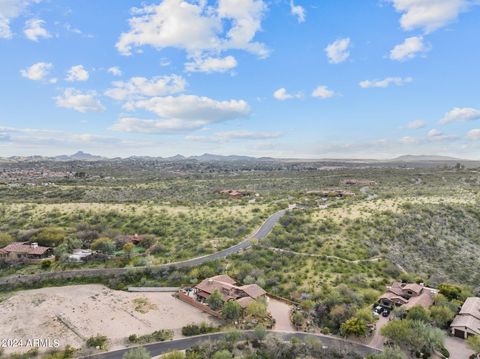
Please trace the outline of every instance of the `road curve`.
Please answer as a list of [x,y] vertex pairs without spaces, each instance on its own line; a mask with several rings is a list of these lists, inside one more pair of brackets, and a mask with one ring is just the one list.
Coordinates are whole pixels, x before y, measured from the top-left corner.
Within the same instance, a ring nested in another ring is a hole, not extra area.
[[286,212],[286,210],[281,210],[274,213],[264,221],[262,225],[256,231],[241,242],[235,245],[220,251],[210,254],[181,261],[168,263],[155,266],[148,266],[125,268],[105,268],[83,269],[62,271],[42,272],[30,275],[13,275],[0,278],[0,287],[7,285],[14,285],[30,283],[41,281],[47,279],[70,279],[82,277],[107,277],[132,272],[141,272],[150,269],[155,269],[184,268],[193,267],[201,264],[219,259],[223,259],[232,254],[237,253],[252,246],[253,242],[265,238],[271,231],[275,225]]
[[[268,333],[288,341],[294,336],[303,341],[308,337],[318,338],[326,347],[351,347],[352,350],[363,356],[380,352],[380,350],[366,345],[345,340],[341,338],[318,334],[299,332],[268,331]],[[222,339],[226,334],[224,331],[219,333],[207,334],[163,342],[153,343],[144,345],[144,348],[148,350],[152,356],[156,356],[177,350],[184,350],[206,341]],[[97,354],[84,357],[82,358],[105,359],[122,359],[123,355],[131,348],[124,349]],[[254,331],[243,331],[243,336],[246,337]]]

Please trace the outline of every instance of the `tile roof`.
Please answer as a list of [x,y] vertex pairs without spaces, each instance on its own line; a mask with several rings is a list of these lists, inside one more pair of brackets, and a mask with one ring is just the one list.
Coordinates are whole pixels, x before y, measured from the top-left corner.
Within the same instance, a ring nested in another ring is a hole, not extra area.
[[463,315],[469,315],[476,318],[476,319],[480,320],[480,298],[478,297],[470,297],[468,298],[467,298],[462,307],[459,313]]
[[255,299],[262,296],[266,294],[266,291],[262,288],[256,284],[251,284],[249,285],[245,285],[241,287],[239,287],[239,289],[244,291],[247,295]]
[[457,315],[450,326],[453,327],[461,327],[469,329],[473,332],[480,335],[480,320],[474,317],[467,315]]
[[50,248],[48,247],[38,246],[34,246],[27,242],[13,242],[8,245],[2,249],[2,253],[12,253],[10,252],[16,253],[27,254],[38,255],[42,255],[46,253]]

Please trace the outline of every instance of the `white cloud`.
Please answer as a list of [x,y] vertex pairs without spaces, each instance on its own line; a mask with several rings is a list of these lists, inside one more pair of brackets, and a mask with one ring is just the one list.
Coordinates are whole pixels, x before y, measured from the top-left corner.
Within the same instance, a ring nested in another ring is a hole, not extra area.
[[105,95],[117,100],[133,99],[137,98],[169,95],[183,92],[186,86],[186,82],[184,78],[180,76],[172,74],[172,75],[154,77],[150,79],[142,77],[133,77],[126,81],[116,81],[112,83],[113,88],[108,89],[105,93]]
[[406,127],[410,129],[418,129],[422,128],[426,126],[426,122],[422,120],[416,120],[408,123]]
[[457,19],[458,15],[462,12],[467,10],[469,6],[472,2],[468,0],[390,0],[393,4],[396,10],[402,14],[400,21],[401,26],[405,30],[411,30],[419,28],[425,32],[430,33],[438,29],[447,25]]
[[34,64],[29,67],[25,69],[20,70],[21,75],[24,77],[34,81],[40,81],[45,79],[48,75],[53,66],[51,63],[40,62],[35,64]]
[[406,39],[403,43],[397,45],[391,50],[389,55],[390,59],[398,61],[404,61],[415,58],[419,53],[423,53],[429,50],[430,48],[423,43],[423,37],[419,36],[413,36],[415,37],[410,37]]
[[409,77],[404,78],[398,77],[387,77],[387,78],[380,80],[365,80],[360,82],[359,85],[362,88],[384,88],[388,87],[393,84],[393,85],[400,86],[404,85],[413,81],[413,78]]
[[331,90],[330,90],[326,87],[328,86],[320,85],[312,92],[312,96],[315,97],[323,99],[327,99],[332,97],[335,96],[335,92]]
[[70,109],[83,113],[88,112],[101,112],[105,110],[105,108],[101,102],[97,98],[97,93],[94,91],[87,91],[83,92],[72,88],[68,88],[64,90],[63,95],[55,97],[56,105],[59,107]]
[[6,39],[10,39],[13,35],[10,26],[10,21],[18,17],[25,11],[28,6],[32,4],[41,2],[41,0],[0,0],[0,38]]
[[87,70],[82,66],[84,65],[75,65],[77,66],[72,66],[69,70],[67,74],[66,81],[72,82],[79,81],[87,81],[89,78],[89,74]]
[[109,73],[113,75],[114,76],[122,76],[122,72],[120,68],[117,66],[112,66],[114,67],[110,67],[107,71]]
[[217,53],[230,49],[239,49],[248,51],[261,57],[265,57],[269,54],[264,44],[254,41],[255,34],[261,30],[261,24],[267,5],[261,0],[219,0],[217,7],[209,6],[205,0],[192,3],[182,0],[163,0],[159,5],[146,5],[140,8],[133,9],[134,16],[129,20],[130,30],[122,33],[116,45],[119,52],[125,55],[130,55],[133,49],[148,45],[160,49],[168,47],[173,47],[186,50],[189,56],[198,56],[204,53]]
[[304,7],[303,7],[299,5],[295,5],[293,0],[290,0],[290,6],[291,14],[296,17],[298,22],[301,23],[305,22],[305,19],[306,15]]
[[201,128],[208,124],[243,118],[250,114],[250,109],[247,103],[243,100],[216,101],[207,97],[202,97],[191,95],[181,95],[179,96],[155,97],[148,99],[129,102],[123,107],[127,110],[132,111],[137,109],[149,111],[157,115],[160,119],[141,119],[134,117],[125,117],[120,119],[113,127],[114,130],[128,132],[157,133]]
[[480,140],[480,129],[472,129],[467,133],[466,137],[471,140]]
[[230,70],[236,67],[237,63],[236,59],[232,56],[215,58],[217,57],[195,58],[194,61],[185,64],[185,70],[188,72],[203,72],[207,73],[218,72],[225,72]]
[[204,136],[192,135],[186,136],[186,139],[197,142],[215,142],[213,143],[227,142],[233,140],[262,140],[279,138],[282,134],[278,132],[261,132],[247,131],[241,130],[239,131],[232,131],[218,132],[211,136]]
[[341,63],[347,59],[350,55],[349,50],[348,50],[351,42],[349,38],[344,38],[335,41],[327,46],[325,50],[330,63],[335,64]]
[[458,122],[471,121],[480,119],[480,110],[473,108],[463,108],[455,107],[444,115],[444,116],[440,121],[441,124],[445,124],[453,122]]
[[290,99],[303,97],[303,93],[299,92],[295,94],[289,94],[285,88],[279,88],[273,93],[273,97],[278,100],[283,101]]
[[452,140],[457,138],[456,136],[448,135],[445,134],[437,129],[434,128],[427,133],[427,139],[433,141],[437,141]]
[[410,136],[405,136],[400,139],[400,141],[401,143],[406,144],[412,144],[416,142],[416,139]]
[[50,33],[43,27],[45,23],[46,22],[40,19],[30,19],[28,20],[27,20],[25,25],[24,32],[25,36],[30,40],[37,42],[38,42],[38,40],[42,38],[46,39],[51,37]]

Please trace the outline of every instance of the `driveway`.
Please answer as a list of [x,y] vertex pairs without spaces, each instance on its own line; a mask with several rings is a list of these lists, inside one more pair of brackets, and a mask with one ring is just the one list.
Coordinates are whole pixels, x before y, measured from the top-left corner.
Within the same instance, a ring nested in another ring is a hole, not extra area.
[[293,332],[296,330],[291,323],[290,318],[291,307],[290,305],[276,299],[269,297],[268,305],[268,309],[272,316],[275,320],[275,324],[272,330],[281,331],[286,331]]
[[449,351],[450,355],[450,359],[468,359],[470,355],[474,354],[474,352],[468,348],[466,341],[459,338],[447,336],[444,342],[445,347]]
[[385,339],[380,333],[381,328],[388,323],[389,319],[382,316],[381,315],[376,323],[376,327],[372,338],[369,343],[369,346],[379,349],[383,349],[383,344],[385,340]]

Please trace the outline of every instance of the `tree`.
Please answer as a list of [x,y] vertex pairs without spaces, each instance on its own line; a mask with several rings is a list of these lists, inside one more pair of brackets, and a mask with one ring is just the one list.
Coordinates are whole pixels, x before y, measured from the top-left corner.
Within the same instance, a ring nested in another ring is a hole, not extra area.
[[13,237],[7,233],[1,232],[0,233],[0,248],[2,248],[6,246],[14,241]]
[[231,321],[235,321],[240,318],[242,310],[240,304],[236,301],[233,300],[225,302],[222,311],[222,317],[227,320]]
[[128,242],[123,246],[123,250],[126,256],[130,259],[135,246],[134,245],[132,242]]
[[446,329],[455,316],[455,312],[454,312],[449,308],[445,306],[438,306],[436,305],[431,307],[430,312],[430,316],[432,321],[434,325],[440,328]]
[[212,310],[217,310],[223,307],[223,297],[219,290],[217,289],[215,289],[207,299],[207,302],[209,306]]
[[430,316],[427,310],[422,307],[423,306],[417,305],[416,305],[409,310],[406,318],[412,320],[416,320],[421,321],[427,323],[430,321]]
[[185,359],[186,357],[184,353],[183,352],[175,351],[166,354],[162,356],[162,359]]
[[470,348],[476,353],[480,353],[480,335],[475,335],[477,336],[471,336],[467,339],[467,343]]
[[106,254],[112,254],[115,250],[115,245],[112,239],[111,239],[107,237],[102,237],[93,241],[91,245],[91,249]]
[[42,246],[51,247],[55,247],[64,241],[65,237],[65,232],[63,229],[54,227],[47,227],[38,231],[30,237],[31,242],[35,242]]
[[383,350],[383,352],[371,355],[366,358],[370,359],[408,359],[407,355],[397,347],[391,348],[388,347]]
[[450,300],[459,299],[461,298],[462,289],[458,286],[450,284],[444,283],[443,283],[438,286],[439,290],[439,293],[443,295]]
[[350,319],[341,324],[341,331],[344,336],[354,335],[355,336],[364,336],[367,334],[368,330],[368,326],[366,322],[362,319],[356,318],[358,317],[354,317]]
[[[123,355],[122,359],[150,359],[151,357],[150,353],[143,347],[137,347],[129,350]],[[177,359],[175,358],[170,358],[173,359]],[[181,359],[182,357],[178,358]]]
[[255,318],[262,319],[268,316],[268,312],[266,303],[265,302],[260,300],[256,300],[248,305],[246,309],[247,316],[251,316]]
[[263,341],[267,335],[267,332],[265,327],[261,325],[257,325],[259,326],[256,326],[253,333],[256,340],[261,341]]
[[292,320],[293,324],[297,327],[299,327],[303,325],[305,321],[305,319],[302,313],[297,311],[298,312],[295,312],[292,318]]
[[235,330],[229,330],[225,335],[225,340],[230,343],[233,344],[234,344],[240,340],[242,336],[241,332],[237,330],[233,329]]

